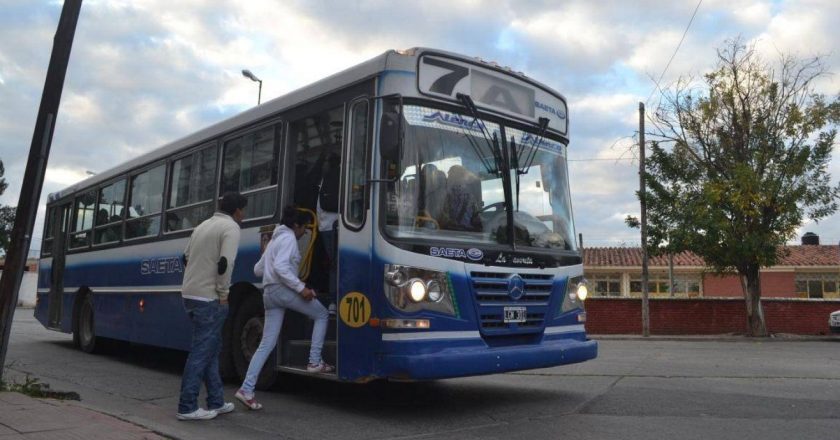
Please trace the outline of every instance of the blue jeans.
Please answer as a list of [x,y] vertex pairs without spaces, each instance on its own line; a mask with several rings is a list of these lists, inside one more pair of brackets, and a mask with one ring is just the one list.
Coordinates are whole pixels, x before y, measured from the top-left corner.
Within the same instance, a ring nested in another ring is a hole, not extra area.
[[184,306],[193,326],[191,350],[185,365],[182,380],[178,410],[179,414],[188,414],[198,409],[198,397],[202,381],[207,389],[207,409],[218,409],[224,405],[223,385],[219,369],[219,356],[221,349],[221,330],[228,314],[229,306],[221,304],[217,301],[206,302],[188,299],[184,299]]
[[259,375],[270,353],[275,347],[282,328],[283,319],[287,308],[303,313],[315,321],[313,329],[309,359],[309,364],[319,364],[322,360],[321,355],[326,333],[329,315],[327,310],[316,298],[309,301],[304,300],[301,296],[285,287],[274,284],[265,287],[264,302],[266,306],[265,319],[261,341],[249,364],[245,379],[240,389],[247,395],[252,395]]

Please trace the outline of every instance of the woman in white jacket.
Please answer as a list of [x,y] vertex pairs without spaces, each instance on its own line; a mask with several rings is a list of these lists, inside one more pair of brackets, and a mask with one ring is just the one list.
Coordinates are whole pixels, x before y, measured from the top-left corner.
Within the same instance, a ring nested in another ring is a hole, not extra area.
[[334,367],[325,363],[321,357],[328,321],[328,311],[319,301],[315,300],[316,292],[304,284],[297,276],[301,259],[297,241],[305,232],[306,215],[291,207],[285,207],[281,222],[275,229],[273,235],[262,256],[254,268],[255,275],[262,277],[264,293],[265,322],[261,341],[250,362],[243,384],[235,394],[236,398],[243,402],[250,409],[256,410],[262,407],[254,398],[254,388],[259,374],[271,351],[275,348],[281,329],[286,309],[291,309],[307,315],[315,321],[312,334],[309,361],[307,371],[311,372],[328,373],[334,371]]

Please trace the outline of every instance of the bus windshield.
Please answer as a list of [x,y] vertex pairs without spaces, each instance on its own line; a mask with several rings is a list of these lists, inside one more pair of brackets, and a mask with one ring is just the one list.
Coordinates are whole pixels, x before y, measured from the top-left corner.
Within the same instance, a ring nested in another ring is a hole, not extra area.
[[[517,248],[524,247],[559,250],[576,250],[572,220],[566,161],[566,147],[562,143],[537,137],[538,128],[526,131],[505,126],[491,121],[477,120],[470,116],[418,105],[406,105],[403,110],[406,126],[401,158],[396,165],[396,183],[389,184],[385,204],[386,220],[385,231],[391,238],[464,243],[472,246],[516,244]],[[513,240],[509,239],[508,211],[513,208]],[[505,181],[510,182],[511,201],[506,200]],[[519,160],[506,159],[516,156]]]

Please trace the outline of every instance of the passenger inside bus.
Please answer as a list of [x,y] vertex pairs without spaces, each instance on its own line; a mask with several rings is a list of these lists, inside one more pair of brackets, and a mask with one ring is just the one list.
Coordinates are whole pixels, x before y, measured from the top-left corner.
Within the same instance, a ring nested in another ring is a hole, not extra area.
[[[319,228],[319,235],[322,239],[321,244],[328,257],[329,283],[329,291],[331,300],[335,298],[336,289],[337,225],[339,216],[338,209],[340,174],[340,156],[335,152],[329,152],[322,169],[318,192],[317,209]],[[338,150],[338,144],[334,149]]]
[[446,229],[478,232],[482,231],[482,221],[479,215],[481,208],[481,182],[479,177],[461,165],[454,165],[449,169],[446,184],[446,194],[442,221]]
[[96,223],[97,226],[103,225],[109,223],[109,218],[108,211],[105,209],[100,209],[97,214],[97,218]]
[[427,217],[434,219],[439,219],[444,210],[447,186],[447,178],[445,173],[439,169],[433,164],[425,164],[421,169],[421,181],[424,187],[421,192],[423,196],[423,208]]

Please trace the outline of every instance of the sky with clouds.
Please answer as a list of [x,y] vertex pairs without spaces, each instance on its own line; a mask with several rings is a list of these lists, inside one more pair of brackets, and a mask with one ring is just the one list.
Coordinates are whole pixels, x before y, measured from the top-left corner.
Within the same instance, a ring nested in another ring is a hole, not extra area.
[[[78,24],[60,108],[32,248],[39,248],[45,196],[85,178],[87,171],[100,172],[254,106],[258,87],[239,73],[247,67],[263,80],[262,100],[271,99],[391,49],[434,47],[494,61],[522,72],[560,91],[568,98],[570,121],[570,175],[576,224],[587,246],[638,245],[638,233],[623,224],[626,214],[637,214],[638,163],[632,148],[638,126],[638,103],[645,100],[652,111],[657,101],[653,78],[659,78],[681,39],[696,7],[698,12],[662,80],[665,85],[685,75],[700,75],[715,65],[717,48],[727,39],[739,36],[754,43],[769,62],[781,52],[805,57],[823,54],[830,74],[817,83],[818,91],[832,97],[840,94],[840,2],[833,0],[702,0],[654,0],[459,0],[392,1],[388,0],[178,0],[84,0]],[[62,1],[0,0],[0,155],[9,187],[0,198],[0,204],[16,206]],[[840,213],[801,229],[818,233],[825,244],[840,242]],[[840,179],[840,154],[836,153],[830,168],[835,183]]]

